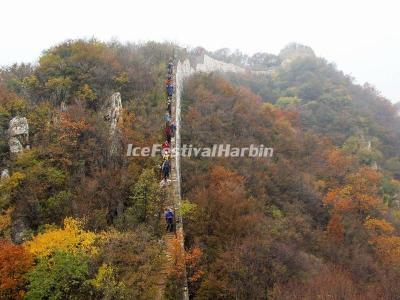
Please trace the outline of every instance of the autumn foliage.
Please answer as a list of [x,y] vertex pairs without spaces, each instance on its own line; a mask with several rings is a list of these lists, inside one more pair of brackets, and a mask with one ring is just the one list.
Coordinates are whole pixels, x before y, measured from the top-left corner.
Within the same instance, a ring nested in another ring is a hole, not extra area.
[[[370,85],[360,86],[325,60],[316,56],[309,47],[294,44],[287,47],[278,55],[259,53],[252,56],[223,49],[213,52],[200,48],[188,50],[169,43],[122,44],[118,42],[105,43],[93,39],[66,41],[44,51],[36,64],[18,64],[0,69],[0,171],[8,168],[0,182],[0,253],[0,299],[155,299],[160,290],[159,283],[168,277],[165,298],[180,299],[185,272],[191,299],[397,299],[399,294],[400,266],[400,120],[394,107]],[[166,64],[170,58],[200,62],[204,53],[211,57],[263,72],[195,74],[185,81],[182,97],[182,143],[200,147],[209,147],[214,144],[229,144],[233,147],[265,146],[274,148],[273,158],[226,157],[204,158],[182,158],[182,194],[184,201],[180,211],[183,215],[184,241],[173,239],[170,246],[171,269],[163,273],[166,256],[162,241],[165,230],[162,216],[169,194],[159,188],[160,157],[126,157],[126,145],[147,146],[163,141],[162,117],[165,113],[165,83]],[[8,142],[9,122],[14,116],[25,116],[29,123],[29,138],[31,149],[17,155],[10,154]],[[121,93],[122,111],[114,136],[110,136],[110,121],[106,110],[111,94]],[[118,151],[111,153],[111,140]]]
[[2,240],[4,241],[0,241],[0,299],[23,299],[25,292],[25,285],[27,281],[26,274],[33,265],[33,258],[29,252],[21,245],[14,245],[9,242]]
[[[259,98],[248,90],[231,85],[218,75],[199,76],[188,81],[185,91],[183,141],[203,145],[226,141],[235,145],[264,144],[273,145],[276,158],[269,160],[216,158],[212,160],[183,160],[184,195],[197,204],[196,217],[186,222],[187,247],[198,244],[204,254],[200,263],[203,274],[195,284],[190,285],[191,293],[200,299],[262,299],[272,295],[274,299],[309,299],[331,296],[335,299],[374,299],[390,295],[389,290],[375,288],[396,279],[396,268],[397,231],[389,224],[372,222],[372,218],[383,220],[388,218],[388,205],[386,199],[395,195],[393,184],[382,185],[387,175],[370,165],[372,157],[379,157],[367,149],[368,144],[360,137],[356,145],[351,138],[343,148],[338,141],[345,141],[346,132],[343,128],[348,125],[340,115],[325,115],[337,107],[323,108],[318,105],[332,105],[325,99],[318,103],[312,100],[285,105],[261,104]],[[233,75],[227,77],[233,82],[247,85],[250,80],[253,91],[259,79]],[[274,80],[290,82],[292,74]],[[316,128],[314,122],[333,125],[329,129],[323,126]],[[296,88],[287,93],[297,93]],[[261,95],[266,90],[257,90]],[[380,282],[372,282],[371,277]]]
[[70,218],[66,218],[64,221],[64,227],[61,229],[50,228],[43,233],[36,236],[33,240],[26,243],[27,250],[35,257],[44,257],[49,256],[58,251],[69,252],[75,254],[84,253],[95,254],[97,250],[94,244],[96,239],[96,233],[84,231],[82,221]]

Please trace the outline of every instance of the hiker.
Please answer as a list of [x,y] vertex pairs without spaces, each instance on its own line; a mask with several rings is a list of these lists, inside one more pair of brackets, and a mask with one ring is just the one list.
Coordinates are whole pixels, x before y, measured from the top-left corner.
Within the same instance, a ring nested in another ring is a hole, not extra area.
[[168,151],[170,147],[170,145],[167,140],[162,144],[162,150],[164,151]]
[[169,110],[167,110],[164,116],[164,120],[168,123],[172,122],[171,121],[171,114],[167,111]]
[[169,176],[170,168],[170,164],[169,159],[165,159],[162,164],[161,168],[164,181],[168,181],[167,180]]
[[162,151],[161,153],[163,157],[167,154],[169,154],[170,148],[170,143],[169,145],[168,141],[165,141],[162,145]]
[[167,110],[170,115],[172,114],[172,109],[171,102],[168,98],[167,105]]
[[168,84],[170,85],[166,85],[168,86],[166,87],[168,96],[171,97],[173,96],[173,92],[174,88],[172,84]]
[[169,161],[171,157],[171,156],[168,150],[166,150],[163,154],[163,160],[168,160]]
[[166,87],[167,87],[172,84],[172,76],[169,76],[165,81],[165,83]]
[[171,60],[168,65],[168,73],[170,76],[173,72],[173,65],[172,60]]
[[172,131],[170,125],[167,124],[167,125],[164,130],[164,131],[166,138],[166,139],[169,144],[171,143]]
[[166,230],[170,232],[173,232],[173,226],[174,214],[172,210],[173,209],[168,208],[165,212],[164,216],[165,216],[166,221],[167,225]]
[[170,124],[171,132],[172,137],[175,133],[176,131],[176,125],[174,121],[173,120]]

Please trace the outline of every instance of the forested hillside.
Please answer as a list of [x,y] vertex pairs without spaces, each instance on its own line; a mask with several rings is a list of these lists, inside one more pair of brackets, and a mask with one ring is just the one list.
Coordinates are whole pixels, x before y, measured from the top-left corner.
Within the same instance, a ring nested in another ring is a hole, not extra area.
[[[138,146],[150,145],[162,140],[162,117],[164,113],[164,76],[168,60],[173,54],[173,45],[151,43],[140,45],[105,44],[97,41],[70,41],[45,51],[36,65],[16,65],[2,69],[0,90],[1,128],[1,169],[8,169],[9,176],[3,174],[0,186],[0,235],[2,239],[0,246],[0,299],[50,299],[153,299],[158,291],[156,285],[162,258],[159,240],[164,227],[160,217],[163,207],[159,186],[159,159],[148,157],[126,157],[127,143],[133,143]],[[8,131],[10,119],[25,116],[29,124],[29,148],[17,153],[10,153]],[[122,108],[116,130],[111,131],[109,106],[111,97],[119,92],[122,100]]]
[[[202,277],[191,285],[193,296],[199,299],[362,299],[397,299],[400,259],[398,179],[399,171],[399,119],[393,106],[370,86],[359,86],[323,59],[316,57],[310,48],[290,44],[278,57],[264,56],[275,63],[256,64],[266,73],[197,75],[187,82],[184,99],[183,142],[204,146],[216,143],[228,143],[241,147],[252,144],[263,144],[274,148],[274,158],[212,158],[184,159],[182,168],[184,196],[197,204],[196,214],[186,221],[187,247],[197,245],[204,251],[201,263]],[[213,56],[246,67],[254,65],[261,54],[249,58],[236,53],[229,56],[220,56]]]
[[[0,71],[0,165],[2,173],[0,184],[0,299],[149,299],[156,299],[161,267],[163,263],[162,246],[164,197],[159,185],[161,157],[127,157],[127,145],[148,146],[161,142],[165,108],[165,71],[169,59],[174,56],[176,61],[188,58],[194,65],[205,55],[243,67],[247,72],[199,74],[185,80],[182,108],[182,143],[202,147],[218,144],[229,144],[239,147],[260,144],[274,148],[273,158],[182,158],[182,190],[185,201],[181,212],[184,216],[186,268],[190,299],[397,299],[400,292],[398,285],[400,278],[400,121],[395,108],[370,85],[361,86],[307,47],[294,44],[283,49],[279,55],[260,53],[250,57],[238,52],[231,53],[224,49],[214,52],[199,48],[190,51],[168,43],[124,44],[78,40],[66,42],[44,51],[36,64],[22,64],[5,67]],[[165,298],[176,299],[177,270],[170,271]],[[113,124],[116,109],[121,117]]]

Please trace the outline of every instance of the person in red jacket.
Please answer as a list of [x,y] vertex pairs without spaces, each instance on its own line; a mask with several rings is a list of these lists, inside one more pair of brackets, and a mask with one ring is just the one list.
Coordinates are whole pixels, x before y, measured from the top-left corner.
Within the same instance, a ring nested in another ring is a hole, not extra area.
[[165,128],[164,132],[166,137],[166,139],[169,144],[171,143],[172,131],[171,127],[167,125]]
[[168,152],[170,147],[170,145],[167,140],[162,144],[162,147],[163,153]]

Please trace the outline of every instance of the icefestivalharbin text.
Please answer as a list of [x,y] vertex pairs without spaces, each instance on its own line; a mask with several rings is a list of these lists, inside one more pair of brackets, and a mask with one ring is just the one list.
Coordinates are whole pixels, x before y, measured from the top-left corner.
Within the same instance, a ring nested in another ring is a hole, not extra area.
[[[194,147],[190,144],[183,144],[180,150],[180,155],[183,157],[263,157],[268,158],[273,156],[274,152],[273,148],[262,145],[256,145],[252,144],[248,147],[233,147],[229,144],[215,144],[211,147]],[[152,146],[142,147],[136,147],[132,144],[128,144],[127,152],[127,156],[135,156],[154,157],[163,153],[168,153],[173,156],[176,155],[176,148],[171,149],[167,147],[163,148],[161,144],[153,144]]]

